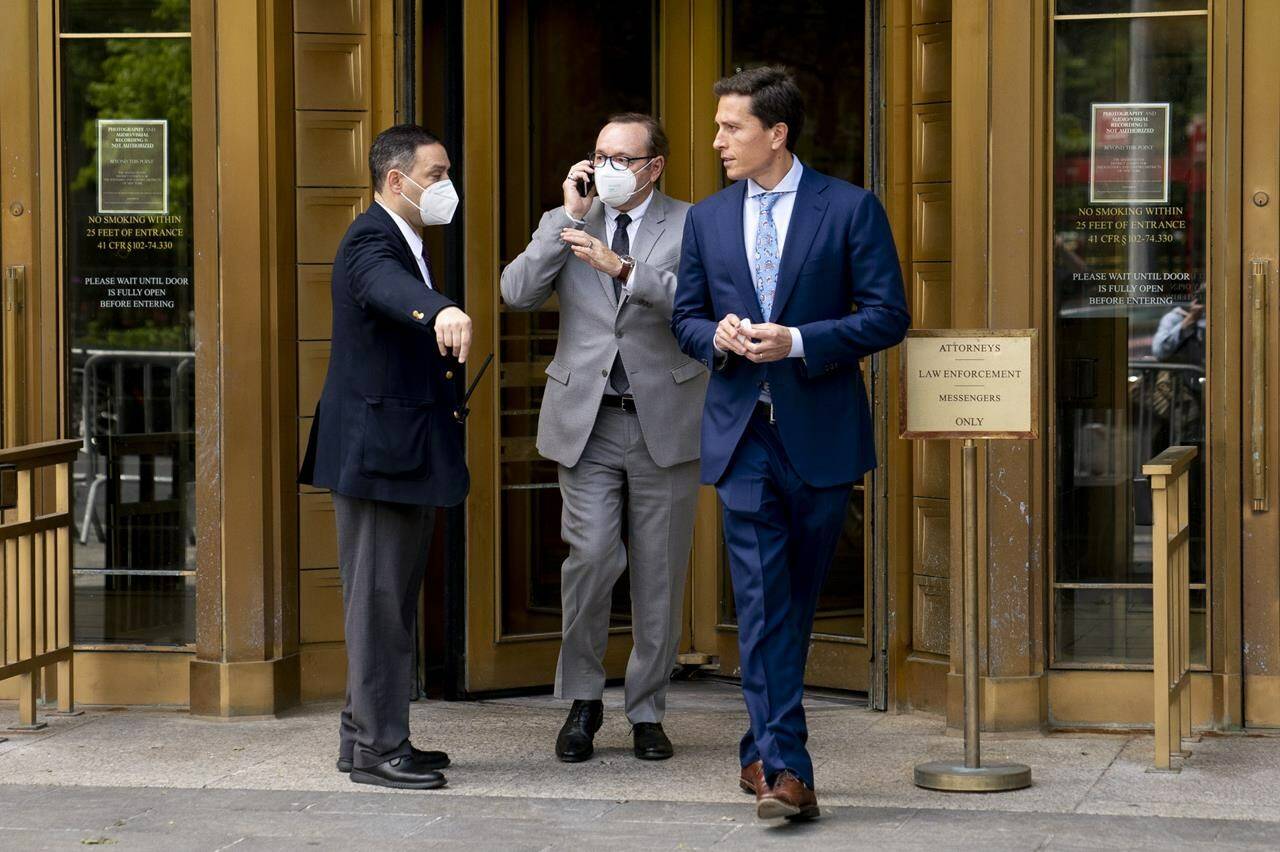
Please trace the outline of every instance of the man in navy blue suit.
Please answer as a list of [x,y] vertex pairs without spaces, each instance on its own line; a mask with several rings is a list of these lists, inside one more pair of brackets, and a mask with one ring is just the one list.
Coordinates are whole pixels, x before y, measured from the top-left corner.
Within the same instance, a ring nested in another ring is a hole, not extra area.
[[472,336],[472,320],[440,291],[419,228],[450,222],[459,201],[449,177],[450,160],[437,137],[415,124],[384,129],[372,143],[369,159],[375,202],[352,223],[339,246],[332,269],[332,344],[328,371],[298,481],[332,490],[336,518],[348,664],[346,705],[341,713],[338,769],[354,782],[399,788],[430,789],[445,786],[446,753],[418,750],[409,741],[409,713],[414,615],[426,565],[436,507],[459,504],[470,486],[462,444],[463,426],[453,414],[458,402],[455,371],[466,359]]
[[910,322],[897,255],[883,207],[871,192],[804,167],[793,152],[805,120],[802,94],[786,70],[765,67],[746,70],[718,82],[715,147],[733,184],[691,208],[686,221],[672,326],[682,350],[712,368],[702,423],[701,482],[715,485],[724,507],[724,528],[738,619],[742,685],[751,725],[740,744],[741,788],[756,795],[759,818],[811,819],[819,814],[802,701],[805,664],[817,600],[834,553],[853,484],[876,465],[869,407],[858,361],[902,341]]

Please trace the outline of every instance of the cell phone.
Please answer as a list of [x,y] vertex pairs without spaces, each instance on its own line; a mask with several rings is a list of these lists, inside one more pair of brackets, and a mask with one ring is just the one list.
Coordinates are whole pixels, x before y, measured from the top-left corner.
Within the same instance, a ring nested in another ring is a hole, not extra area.
[[588,196],[593,188],[594,184],[594,178],[592,174],[585,178],[579,178],[576,182],[579,195],[584,198]]

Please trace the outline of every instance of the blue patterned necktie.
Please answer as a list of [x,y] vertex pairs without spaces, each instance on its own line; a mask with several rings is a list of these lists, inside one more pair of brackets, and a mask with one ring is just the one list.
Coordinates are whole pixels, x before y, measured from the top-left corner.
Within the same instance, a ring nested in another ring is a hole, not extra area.
[[769,321],[777,283],[779,264],[779,252],[777,231],[771,210],[782,193],[767,192],[758,196],[760,210],[754,249],[755,289],[764,320]]

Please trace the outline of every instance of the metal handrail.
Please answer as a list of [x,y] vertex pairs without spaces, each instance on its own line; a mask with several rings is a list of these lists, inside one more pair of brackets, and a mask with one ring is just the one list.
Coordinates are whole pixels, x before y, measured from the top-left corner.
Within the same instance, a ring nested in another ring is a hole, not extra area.
[[1172,765],[1172,756],[1188,756],[1184,741],[1191,738],[1191,705],[1190,600],[1189,577],[1191,529],[1190,500],[1190,469],[1199,451],[1193,446],[1171,446],[1142,466],[1143,474],[1150,478],[1153,504],[1152,570],[1153,574],[1153,684],[1155,740],[1155,768],[1160,771],[1180,771]]
[[[19,728],[32,730],[44,727],[35,716],[40,670],[57,665],[57,695],[60,712],[73,711],[73,609],[71,529],[71,468],[80,447],[79,440],[62,440],[0,450],[0,465],[16,472],[16,504],[0,525],[0,681],[19,677]],[[55,469],[54,512],[38,515],[36,486],[47,468]]]

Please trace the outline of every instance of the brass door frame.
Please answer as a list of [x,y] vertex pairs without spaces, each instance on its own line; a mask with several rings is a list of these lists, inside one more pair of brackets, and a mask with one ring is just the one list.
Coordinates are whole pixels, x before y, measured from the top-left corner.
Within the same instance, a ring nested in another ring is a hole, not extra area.
[[[1232,507],[1242,512],[1241,539],[1243,570],[1235,600],[1241,608],[1231,647],[1235,651],[1248,650],[1233,671],[1241,673],[1235,697],[1242,698],[1238,724],[1271,727],[1280,725],[1280,621],[1275,604],[1280,597],[1280,577],[1275,556],[1280,548],[1276,482],[1280,459],[1280,394],[1275,385],[1280,372],[1280,299],[1276,291],[1280,262],[1280,169],[1276,168],[1280,145],[1280,107],[1274,94],[1280,81],[1280,55],[1273,48],[1280,36],[1280,21],[1270,4],[1247,0],[1242,12],[1243,94],[1240,185],[1236,194],[1240,241],[1239,262],[1231,278],[1242,299],[1238,340],[1243,341],[1239,373],[1251,374],[1255,353],[1263,366],[1265,394],[1260,400],[1246,391],[1239,393],[1239,433],[1245,436],[1237,453],[1244,480]],[[1253,484],[1250,420],[1259,405],[1263,457],[1260,483]],[[1253,288],[1261,286],[1266,296],[1260,307],[1261,328],[1252,328]],[[1250,263],[1254,258],[1266,261],[1265,276],[1251,282]]]
[[[503,218],[517,215],[513,205],[500,204],[501,172],[497,139],[514,129],[503,124],[501,67],[497,61],[503,50],[499,0],[464,4],[463,19],[464,134],[463,181],[467,194],[465,221],[466,310],[473,320],[473,353],[495,353],[493,369],[471,399],[467,441],[467,461],[472,476],[466,523],[466,656],[462,690],[468,694],[541,687],[553,681],[560,644],[560,631],[505,636],[502,621],[503,561],[501,550],[501,383],[505,370],[501,355],[499,278]],[[604,663],[608,677],[622,676],[631,644],[629,628],[612,628]]]
[[[467,617],[464,691],[471,693],[538,686],[551,682],[559,647],[559,632],[504,637],[501,622],[502,566],[500,549],[499,430],[501,359],[497,359],[493,382],[487,379],[472,399],[467,454],[473,481],[467,516]],[[465,236],[466,308],[474,323],[474,352],[500,351],[498,286],[501,224],[512,212],[497,200],[501,177],[494,140],[507,131],[501,119],[501,71],[496,59],[502,49],[498,0],[465,5],[463,17],[464,111],[463,178],[467,193]],[[723,25],[721,4],[684,0],[660,0],[657,24],[657,111],[671,139],[690,141],[673,147],[663,179],[663,190],[674,198],[699,200],[720,189],[721,167],[713,147],[715,100],[711,88],[722,72]],[[719,505],[713,487],[702,487],[698,499],[685,610],[685,628],[680,648],[686,662],[719,661],[722,674],[737,675],[737,627],[722,623],[721,531]],[[876,615],[874,588],[887,589],[887,547],[876,549],[872,535],[866,542],[866,636],[855,639],[817,635],[809,669],[811,683],[846,689],[867,690],[871,645],[885,626]],[[629,628],[612,629],[606,667],[610,677],[621,676],[630,644]],[[875,518],[887,502],[888,485],[883,474],[867,479],[866,511]],[[868,4],[868,56],[872,55],[874,38],[872,4]],[[878,398],[889,391],[882,381],[872,383]],[[880,156],[868,146],[868,160]]]
[[0,158],[6,166],[0,179],[0,282],[3,286],[3,443],[6,447],[59,436],[61,358],[58,335],[41,333],[41,329],[59,329],[57,288],[58,276],[56,224],[58,189],[52,164],[56,156],[55,121],[56,3],[52,0],[25,0],[9,12],[10,18],[0,34]]
[[[1206,434],[1208,498],[1205,503],[1210,626],[1207,669],[1198,665],[1193,678],[1193,725],[1235,729],[1245,722],[1242,689],[1242,568],[1249,563],[1248,541],[1240,539],[1248,518],[1242,515],[1245,493],[1241,477],[1247,466],[1242,421],[1244,360],[1242,319],[1244,312],[1241,253],[1236,240],[1241,234],[1241,208],[1250,206],[1248,184],[1242,185],[1242,161],[1247,172],[1248,156],[1239,145],[1249,146],[1248,113],[1250,109],[1242,83],[1248,52],[1245,39],[1266,46],[1279,30],[1261,11],[1243,0],[1210,0],[1208,15],[1209,64],[1208,213],[1209,350],[1207,363],[1211,417]],[[1057,522],[1050,507],[1044,544],[1049,561],[1046,650],[1048,723],[1052,726],[1148,725],[1154,713],[1145,690],[1150,686],[1150,666],[1053,663],[1054,627],[1053,556]],[[1052,164],[1052,97],[1046,99],[1044,162]],[[1055,350],[1051,296],[1046,303],[1046,354]],[[1269,594],[1251,590],[1250,599],[1273,602],[1280,593],[1279,581]],[[1049,1],[1048,74],[1052,81],[1052,5]],[[1045,456],[1049,493],[1055,492],[1052,456]],[[1045,282],[1052,287],[1052,255],[1045,253]],[[1271,642],[1272,659],[1280,659],[1280,631]],[[1054,374],[1050,369],[1047,399],[1054,399]],[[1044,244],[1052,245],[1053,225],[1050,217]],[[1249,13],[1267,24],[1244,22]],[[1268,699],[1280,698],[1280,680]],[[1044,454],[1053,453],[1051,442],[1042,442]],[[1275,537],[1267,557],[1274,563]],[[1097,695],[1108,695],[1108,702],[1097,703]],[[1046,411],[1053,432],[1051,405]]]

